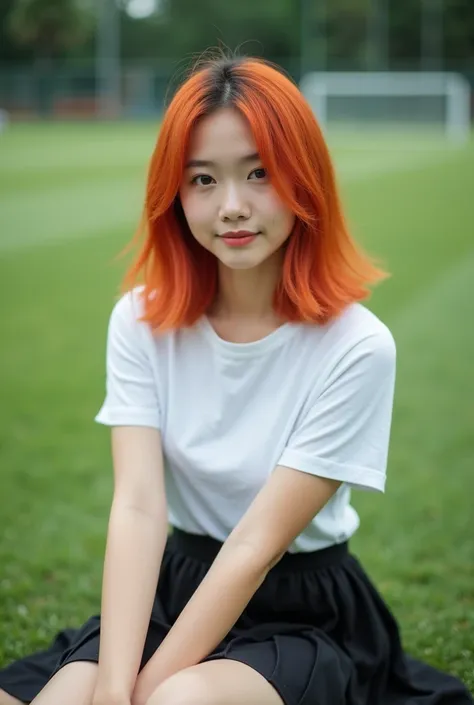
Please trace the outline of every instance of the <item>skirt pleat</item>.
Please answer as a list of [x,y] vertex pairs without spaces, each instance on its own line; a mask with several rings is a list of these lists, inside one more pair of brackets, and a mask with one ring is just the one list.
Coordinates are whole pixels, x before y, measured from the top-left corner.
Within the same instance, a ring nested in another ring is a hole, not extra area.
[[[230,632],[205,660],[230,659],[245,663],[257,671],[276,689],[285,705],[471,705],[474,701],[464,685],[458,679],[404,654],[396,620],[358,561],[349,551],[346,543],[316,552],[303,554],[286,554],[270,572]],[[208,537],[194,536],[175,529],[168,541],[164,554],[140,668],[144,666],[162,642],[209,569],[222,544]],[[0,670],[0,688],[22,701],[30,703],[54,674],[66,664],[77,661],[98,662],[100,634],[100,615],[95,615],[78,629],[66,629],[57,635],[48,649],[29,655]]]

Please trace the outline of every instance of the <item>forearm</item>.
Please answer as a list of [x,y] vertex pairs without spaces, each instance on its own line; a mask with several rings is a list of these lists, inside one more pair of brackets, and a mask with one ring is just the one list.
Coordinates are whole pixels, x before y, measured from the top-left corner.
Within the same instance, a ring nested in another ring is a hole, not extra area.
[[145,638],[148,626],[167,534],[166,508],[162,507],[155,517],[114,501],[110,516],[105,559],[102,593],[101,630],[98,681],[98,689],[110,692],[124,692],[131,694],[134,687],[142,655]]
[[197,664],[217,646],[232,628],[257,590],[263,582],[270,568],[259,561],[253,549],[245,545],[229,547],[224,546],[209,571],[173,626],[169,633],[140,676],[135,694],[138,702],[145,702],[157,686],[167,678],[184,668]]

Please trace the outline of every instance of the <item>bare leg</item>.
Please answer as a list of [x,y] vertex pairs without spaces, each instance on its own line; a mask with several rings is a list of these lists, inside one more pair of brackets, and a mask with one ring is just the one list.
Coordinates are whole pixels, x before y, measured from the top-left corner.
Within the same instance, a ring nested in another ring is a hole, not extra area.
[[[271,684],[259,673],[246,664],[237,661],[222,659],[218,659],[203,663],[184,669],[161,683],[151,696],[144,698],[140,693],[138,680],[135,701],[139,705],[178,705],[191,702],[196,705],[283,705],[283,700]],[[192,695],[183,697],[183,693]]]
[[23,705],[23,702],[13,697],[7,693],[2,689],[0,689],[0,705]]
[[97,676],[97,664],[89,662],[80,661],[71,663],[65,666],[53,677],[32,702],[31,705],[63,705],[66,703],[69,705],[91,705],[94,690]]

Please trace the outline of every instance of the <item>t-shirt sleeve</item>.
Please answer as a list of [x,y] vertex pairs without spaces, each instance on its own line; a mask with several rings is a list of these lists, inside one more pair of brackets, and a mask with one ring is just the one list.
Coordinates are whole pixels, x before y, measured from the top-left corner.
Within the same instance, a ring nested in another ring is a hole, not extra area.
[[280,459],[278,464],[323,477],[338,480],[358,488],[383,492],[385,488],[386,473],[394,393],[396,352],[393,337],[386,329],[357,343],[337,363],[327,377],[323,387],[314,399],[309,396]]
[[137,312],[132,293],[128,293],[117,302],[110,317],[108,329],[106,359],[106,394],[104,402],[95,419],[98,423],[110,426],[142,426],[160,428],[160,411],[157,387],[157,383],[151,363],[150,354],[152,349],[151,332],[145,329],[146,324],[137,320]]

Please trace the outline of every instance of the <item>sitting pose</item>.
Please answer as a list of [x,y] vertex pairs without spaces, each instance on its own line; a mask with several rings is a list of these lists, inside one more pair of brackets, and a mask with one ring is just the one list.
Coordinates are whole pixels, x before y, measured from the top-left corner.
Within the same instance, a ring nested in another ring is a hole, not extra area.
[[108,329],[106,397],[96,421],[111,427],[115,484],[109,522],[103,579],[101,614],[92,617],[80,628],[61,631],[47,650],[24,657],[0,671],[0,705],[34,701],[35,705],[465,705],[473,702],[462,682],[404,654],[394,617],[348,546],[360,523],[351,502],[352,489],[384,492],[395,381],[395,344],[389,329],[363,305],[371,286],[386,276],[353,241],[345,224],[328,149],[314,115],[298,88],[277,67],[260,59],[223,56],[198,64],[178,89],[166,111],[149,169],[140,251],[127,276],[125,289],[113,308]]

